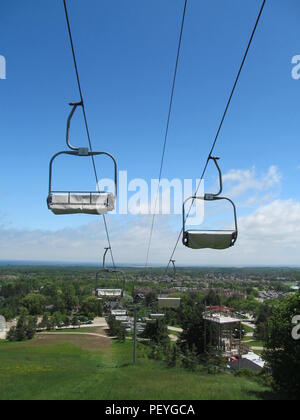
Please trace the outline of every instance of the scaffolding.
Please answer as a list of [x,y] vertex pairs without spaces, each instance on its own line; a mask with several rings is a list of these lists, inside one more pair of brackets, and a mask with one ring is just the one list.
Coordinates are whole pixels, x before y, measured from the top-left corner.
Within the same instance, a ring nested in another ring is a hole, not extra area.
[[207,310],[203,316],[205,332],[204,334],[205,342],[205,349],[207,350],[208,346],[222,352],[227,358],[237,357],[241,358],[242,352],[242,323],[241,319],[232,316],[228,311],[220,312],[213,310]]

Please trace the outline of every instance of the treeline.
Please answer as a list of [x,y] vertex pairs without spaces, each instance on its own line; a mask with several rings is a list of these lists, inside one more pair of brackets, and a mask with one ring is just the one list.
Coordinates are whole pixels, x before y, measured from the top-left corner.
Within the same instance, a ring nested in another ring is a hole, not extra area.
[[[226,360],[221,353],[213,348],[206,345],[209,341],[209,333],[204,325],[203,314],[205,310],[205,306],[201,295],[191,294],[183,299],[180,308],[176,311],[167,311],[167,316],[163,319],[156,322],[147,324],[147,325],[142,337],[149,340],[147,356],[151,359],[161,361],[170,368],[181,367],[190,371],[204,370],[208,373],[214,374],[224,371],[226,364]],[[171,342],[168,329],[170,313],[174,316],[177,311],[177,322],[179,321],[184,331],[179,335],[177,343]]]
[[7,335],[7,340],[12,341],[22,341],[29,340],[33,339],[36,333],[37,325],[37,318],[31,316],[21,315],[18,320],[16,327],[12,327],[10,330]]
[[103,307],[96,297],[92,296],[93,287],[89,287],[77,280],[65,280],[67,281],[55,280],[49,281],[42,285],[38,280],[33,281],[28,279],[19,279],[14,283],[6,284],[2,284],[0,288],[0,312],[8,321],[21,315],[24,311],[31,316],[39,316],[48,313],[60,313],[64,315],[70,315],[75,311],[80,310],[81,315],[91,318],[102,315],[103,311]]
[[[267,384],[272,386],[275,397],[289,399],[300,400],[300,293],[262,305],[257,318],[257,325],[256,338],[265,340],[265,350],[262,358],[267,362],[265,368],[260,376]],[[221,353],[206,345],[209,341],[203,320],[203,314],[205,307],[200,296],[191,295],[184,299],[177,315],[183,328],[183,332],[180,336],[177,343],[171,343],[168,334],[168,322],[167,318],[154,324],[149,324],[144,333],[144,337],[150,340],[149,349],[146,355],[150,358],[164,362],[168,367],[182,367],[193,370],[204,369],[209,373],[215,373],[223,371],[226,367],[226,362]]]

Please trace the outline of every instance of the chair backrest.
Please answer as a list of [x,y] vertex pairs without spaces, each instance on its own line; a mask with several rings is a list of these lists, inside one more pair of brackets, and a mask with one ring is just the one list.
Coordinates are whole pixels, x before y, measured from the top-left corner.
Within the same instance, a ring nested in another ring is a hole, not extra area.
[[[58,153],[53,156],[50,162],[49,169],[49,192],[48,190],[49,197],[55,192],[52,187],[53,171],[53,165],[55,160],[59,157],[63,155],[79,157],[89,157],[102,156],[106,156],[112,160],[114,165],[114,182],[115,190],[113,193],[115,197],[117,197],[118,189],[118,172],[117,163],[114,157],[110,154],[106,152],[89,152],[89,151],[82,153],[81,149],[77,151],[63,151]],[[60,191],[63,193],[69,193],[69,191]]]

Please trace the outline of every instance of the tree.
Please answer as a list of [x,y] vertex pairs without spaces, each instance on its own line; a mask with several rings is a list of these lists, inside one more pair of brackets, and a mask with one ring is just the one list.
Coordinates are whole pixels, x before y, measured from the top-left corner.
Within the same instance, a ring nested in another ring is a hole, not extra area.
[[117,337],[120,342],[125,342],[126,338],[126,331],[124,326],[120,323],[120,324],[118,328]]
[[7,334],[7,340],[13,342],[11,341],[16,341],[16,327],[12,327]]
[[300,294],[298,293],[283,300],[275,304],[273,314],[268,321],[268,334],[266,342],[266,350],[264,356],[271,370],[274,381],[274,389],[292,399],[300,399],[300,340],[295,340],[292,335],[293,326],[292,321],[295,316],[300,315]]
[[226,359],[223,355],[221,351],[216,349],[212,347],[210,347],[207,353],[205,358],[206,362],[206,368],[208,373],[214,375],[223,371],[224,371],[226,364]]
[[42,320],[39,324],[38,327],[41,329],[48,329],[48,327],[49,319],[48,314],[44,314]]
[[94,319],[99,313],[99,303],[98,298],[94,297],[95,296],[90,296],[83,301],[81,309],[81,311],[86,317]]
[[23,341],[25,340],[27,336],[26,325],[26,320],[25,316],[22,315],[19,319],[17,323],[16,330],[16,337],[15,335],[16,341]]
[[147,324],[147,325],[143,334],[143,337],[149,339],[154,343],[163,345],[167,345],[171,342],[170,341],[168,334],[168,329],[165,321],[163,320],[158,320],[157,322],[153,324],[151,323]]
[[17,323],[17,327],[12,327],[8,333],[7,338],[10,341],[22,341],[29,340],[33,339],[36,333],[37,324],[37,320],[35,317],[29,316],[25,316],[26,315],[21,315]]
[[52,317],[52,319],[51,317],[52,324],[54,327],[58,327],[59,328],[63,326],[63,319],[64,319],[63,315],[59,312],[55,312]]
[[23,303],[24,306],[28,311],[30,315],[35,316],[42,314],[45,304],[45,298],[43,295],[34,293],[30,293],[24,298]]
[[65,285],[65,286],[63,289],[63,294],[62,298],[64,302],[65,308],[70,311],[79,304],[79,300],[77,296],[76,297],[75,287],[72,285]]
[[71,323],[74,328],[79,327],[80,327],[81,324],[79,318],[75,316],[74,316],[71,321]]
[[180,337],[180,344],[183,351],[188,345],[189,351],[195,349],[198,355],[204,353],[205,349],[205,329],[203,317],[204,307],[202,303],[198,303],[197,298],[191,296],[185,304],[189,307],[188,308],[183,315],[182,324],[183,328],[183,332]]
[[221,299],[219,295],[213,290],[210,290],[208,294],[205,299],[207,305],[210,306],[221,306]]
[[125,341],[126,337],[126,332],[125,327],[120,323],[122,322],[117,321],[114,316],[110,315],[108,319],[109,333],[109,335],[113,337],[117,337],[119,341]]
[[168,367],[170,368],[174,368],[177,367],[180,361],[180,352],[176,344],[172,346],[174,347],[170,347],[167,352],[166,362]]
[[260,307],[256,323],[255,338],[258,340],[263,340],[263,341],[267,338],[268,332],[268,320],[271,316],[273,311],[273,307],[268,303],[264,304]]
[[187,370],[191,371],[195,371],[197,367],[199,362],[198,360],[197,351],[195,346],[190,350],[188,346],[186,346],[186,349],[185,349],[182,361],[183,367]]
[[162,347],[162,346],[152,343],[151,345],[151,349],[148,356],[149,358],[150,359],[158,361],[163,359],[164,351],[164,350]]
[[34,338],[36,334],[37,324],[37,319],[38,318],[30,316],[27,321],[26,332],[26,337],[29,341],[30,340]]

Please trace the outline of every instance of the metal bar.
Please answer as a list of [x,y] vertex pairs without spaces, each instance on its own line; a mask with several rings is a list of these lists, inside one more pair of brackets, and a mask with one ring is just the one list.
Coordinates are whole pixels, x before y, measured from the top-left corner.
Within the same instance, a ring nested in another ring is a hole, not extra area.
[[216,194],[211,194],[212,196],[217,197],[221,195],[223,191],[223,185],[222,172],[218,163],[218,160],[221,158],[215,157],[208,158],[214,162],[219,174],[219,184],[220,184],[219,188],[219,192]]
[[[238,226],[237,211],[235,203],[230,199],[225,197],[214,196],[213,200],[208,200],[211,201],[219,201],[224,200],[229,202],[233,206],[234,214],[235,231],[235,235],[233,245],[235,244],[238,238]],[[197,197],[193,196],[195,197],[191,197],[184,201],[183,206],[183,232],[185,235],[186,231],[186,213],[185,208],[186,204],[190,201],[201,200],[208,201],[204,199],[206,198],[204,197]],[[208,232],[231,232],[228,230],[205,230]],[[198,230],[193,229],[193,231],[198,231]],[[203,230],[199,230],[200,232]],[[172,260],[170,260],[171,264]]]
[[68,118],[67,122],[66,141],[67,145],[70,149],[74,151],[78,151],[80,149],[77,147],[75,147],[71,145],[70,140],[70,131],[71,121],[78,106],[83,106],[83,101],[76,103],[70,103],[70,107],[71,105],[73,107],[71,112]]
[[135,306],[134,311],[134,329],[133,346],[133,364],[136,365],[137,363],[137,309]]
[[103,268],[105,271],[106,261],[106,257],[108,252],[111,248],[110,247],[106,247],[105,250],[103,257]]
[[90,152],[86,155],[83,156],[78,153],[78,151],[63,151],[58,153],[53,156],[50,162],[49,169],[49,196],[51,195],[52,191],[52,184],[53,168],[53,164],[56,159],[60,156],[63,155],[67,155],[80,157],[101,156],[106,156],[110,158],[113,162],[114,166],[114,175],[115,193],[115,197],[117,197],[118,193],[118,169],[116,159],[110,154],[106,152]]

